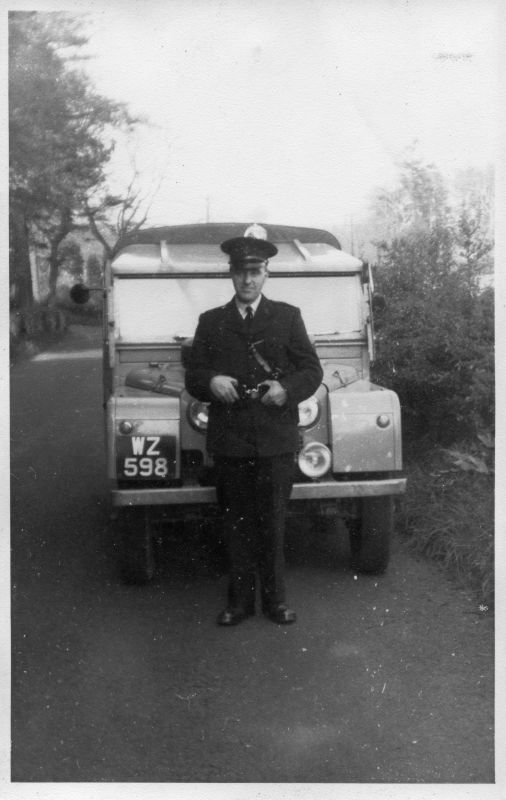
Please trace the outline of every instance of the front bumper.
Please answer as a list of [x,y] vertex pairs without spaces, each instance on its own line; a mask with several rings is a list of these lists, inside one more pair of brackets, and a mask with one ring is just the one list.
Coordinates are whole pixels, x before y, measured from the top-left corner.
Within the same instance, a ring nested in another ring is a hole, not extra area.
[[[355,480],[339,482],[334,480],[306,483],[298,483],[294,484],[290,500],[318,500],[404,494],[406,487],[406,478],[389,478],[382,480]],[[113,506],[174,505],[201,504],[213,504],[217,503],[215,488],[211,486],[192,485],[183,487],[171,488],[151,488],[113,489],[111,495]]]

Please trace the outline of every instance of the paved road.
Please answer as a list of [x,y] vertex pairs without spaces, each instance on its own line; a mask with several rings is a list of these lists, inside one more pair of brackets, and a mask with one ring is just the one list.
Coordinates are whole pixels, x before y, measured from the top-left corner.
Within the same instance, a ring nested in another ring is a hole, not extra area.
[[12,777],[13,781],[94,782],[428,782],[487,783],[493,781],[493,620],[472,595],[448,582],[435,566],[414,558],[396,541],[389,572],[381,578],[357,576],[347,569],[347,545],[341,537],[317,536],[308,524],[292,526],[288,539],[288,585],[290,598],[298,613],[298,624],[283,628],[256,617],[231,630],[217,627],[214,620],[224,601],[226,577],[201,535],[164,537],[159,547],[160,564],[154,582],[145,588],[122,585],[117,577],[115,535],[109,523],[104,468],[100,365],[96,332],[75,329],[59,348],[13,367],[11,378],[13,604]]

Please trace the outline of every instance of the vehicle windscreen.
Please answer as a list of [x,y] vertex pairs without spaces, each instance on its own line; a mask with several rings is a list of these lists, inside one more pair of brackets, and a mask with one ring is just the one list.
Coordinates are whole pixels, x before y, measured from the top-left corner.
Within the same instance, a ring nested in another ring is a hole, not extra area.
[[[171,342],[176,337],[193,337],[200,313],[226,303],[233,297],[233,286],[229,277],[116,277],[113,306],[116,339],[126,343],[140,342],[149,343]],[[270,299],[284,301],[300,308],[308,333],[314,336],[333,334],[358,334],[363,331],[361,288],[360,276],[356,274],[295,277],[271,274],[264,286],[264,295]]]

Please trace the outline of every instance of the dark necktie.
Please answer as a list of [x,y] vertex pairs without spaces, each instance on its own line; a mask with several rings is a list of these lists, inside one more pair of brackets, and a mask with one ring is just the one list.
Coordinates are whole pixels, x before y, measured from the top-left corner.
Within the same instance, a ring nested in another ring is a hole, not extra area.
[[245,317],[244,319],[246,332],[250,334],[253,318],[253,311],[251,306],[247,306],[245,310]]

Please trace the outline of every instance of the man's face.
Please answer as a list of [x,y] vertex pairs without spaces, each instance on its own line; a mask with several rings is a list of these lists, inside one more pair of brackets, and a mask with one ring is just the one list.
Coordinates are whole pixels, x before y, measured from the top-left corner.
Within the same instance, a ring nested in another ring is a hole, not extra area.
[[231,269],[231,276],[236,294],[238,298],[241,302],[249,304],[254,302],[261,293],[264,284],[268,276],[267,268],[265,263],[252,263],[246,267]]

